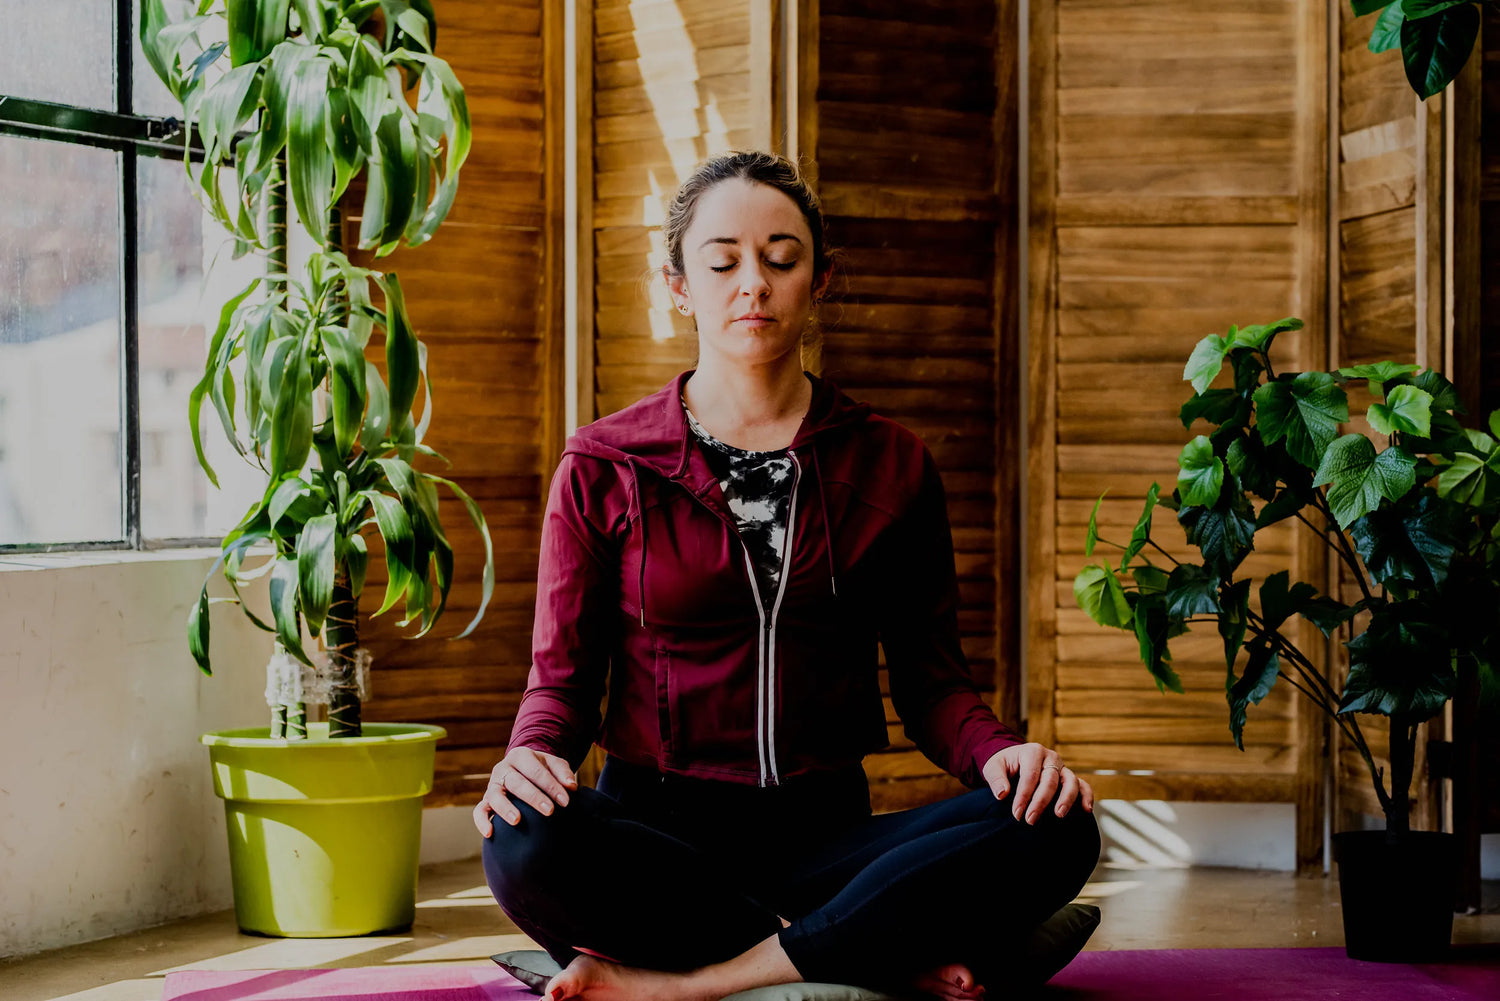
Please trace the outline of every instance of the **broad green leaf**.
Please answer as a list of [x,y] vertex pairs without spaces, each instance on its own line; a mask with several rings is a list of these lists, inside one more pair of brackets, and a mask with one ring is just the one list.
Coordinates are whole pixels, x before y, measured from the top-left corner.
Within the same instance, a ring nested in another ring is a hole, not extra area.
[[1179,677],[1169,665],[1171,658],[1167,643],[1174,633],[1174,622],[1165,609],[1164,600],[1157,595],[1138,599],[1134,612],[1133,627],[1138,643],[1139,655],[1160,691],[1171,690],[1182,694],[1183,688]]
[[1263,506],[1255,520],[1255,527],[1257,531],[1294,515],[1304,507],[1307,501],[1295,491],[1289,489],[1282,491],[1272,500]]
[[1281,333],[1301,329],[1305,325],[1299,318],[1289,317],[1266,325],[1254,325],[1240,328],[1235,337],[1233,347],[1243,347],[1268,353],[1275,337]]
[[[1391,0],[1351,0],[1352,10],[1356,16],[1362,16],[1382,9],[1386,4],[1391,2]],[[1395,0],[1398,6],[1402,0]]]
[[256,541],[264,541],[264,535],[248,534],[228,540],[205,577],[198,600],[190,609],[188,621],[188,638],[190,652],[201,671],[208,676],[212,674],[209,655],[210,633],[209,606],[212,599],[208,598],[207,587],[214,574],[227,559],[235,558]]
[[1130,624],[1131,610],[1122,587],[1113,571],[1108,566],[1088,565],[1075,577],[1074,594],[1079,605],[1097,624],[1119,628],[1128,628]]
[[329,129],[328,122],[329,108],[328,91],[330,60],[319,56],[301,61],[296,67],[288,105],[289,127],[288,166],[292,199],[304,228],[320,247],[326,246],[334,175],[333,152],[328,139]]
[[1437,478],[1436,489],[1439,496],[1457,503],[1477,505],[1483,504],[1489,492],[1489,481],[1495,476],[1485,461],[1470,453],[1459,453]]
[[1258,638],[1248,646],[1249,658],[1244,675],[1235,680],[1230,668],[1226,696],[1230,710],[1230,729],[1237,747],[1243,751],[1243,729],[1245,725],[1248,706],[1258,705],[1271,690],[1277,680],[1279,671],[1279,658],[1274,649],[1262,639]]
[[[295,536],[303,524],[315,517],[328,511],[328,499],[323,492],[296,476],[290,476],[277,485],[268,505],[269,523],[277,532],[289,538]],[[288,523],[282,527],[283,519]]]
[[1188,541],[1199,548],[1207,565],[1221,580],[1229,578],[1235,569],[1252,549],[1255,529],[1254,514],[1249,502],[1237,488],[1225,489],[1227,500],[1221,496],[1221,503],[1213,509],[1187,505],[1178,512],[1178,520],[1187,533]]
[[1380,433],[1388,435],[1396,431],[1426,437],[1430,434],[1432,397],[1422,390],[1410,385],[1399,385],[1392,388],[1385,403],[1374,403],[1369,407],[1367,418],[1372,427]]
[[1348,420],[1347,396],[1328,373],[1313,371],[1298,374],[1293,380],[1269,382],[1254,392],[1254,400],[1257,407],[1257,424],[1264,442],[1269,445],[1286,438],[1287,450],[1296,460],[1309,468],[1317,468],[1325,450],[1338,434],[1338,423]]
[[1457,684],[1451,661],[1451,639],[1442,628],[1424,618],[1429,613],[1410,602],[1375,610],[1368,629],[1348,643],[1350,665],[1340,701],[1340,712],[1365,712],[1390,715],[1399,713],[1420,720],[1436,715],[1453,693]]
[[445,485],[463,502],[474,526],[478,529],[484,542],[485,554],[485,564],[482,576],[482,590],[479,608],[475,616],[462,632],[451,639],[461,639],[469,635],[481,620],[493,592],[494,582],[493,546],[487,523],[477,502],[453,481],[427,473],[421,473],[428,482]]
[[1409,84],[1424,100],[1441,92],[1457,75],[1469,57],[1478,35],[1481,21],[1480,8],[1472,3],[1464,2],[1420,17],[1414,16],[1408,6],[1407,16],[1401,27],[1402,52],[1405,71]]
[[1232,327],[1228,337],[1209,334],[1197,343],[1183,371],[1183,379],[1190,382],[1197,393],[1201,394],[1205,392],[1221,370],[1224,360],[1233,344],[1235,330]]
[[307,522],[298,538],[297,547],[298,576],[303,610],[309,630],[314,637],[318,637],[331,604],[335,570],[336,515],[330,513],[318,515]]
[[1243,643],[1248,622],[1250,579],[1241,579],[1227,588],[1221,598],[1221,610],[1217,618],[1217,627],[1224,644],[1226,665],[1231,670]]
[[1401,0],[1401,2],[1393,5],[1402,7],[1407,18],[1415,20],[1429,17],[1455,7],[1475,2],[1475,0]]
[[1226,450],[1225,465],[1243,486],[1264,499],[1269,500],[1274,497],[1278,488],[1278,478],[1273,459],[1257,434],[1237,435]]
[[1180,408],[1179,418],[1185,428],[1190,428],[1194,421],[1201,418],[1215,425],[1230,423],[1243,424],[1247,415],[1240,416],[1246,405],[1242,395],[1234,389],[1208,389],[1188,399]]
[[1170,578],[1168,573],[1150,564],[1133,567],[1130,572],[1142,594],[1164,594]]
[[368,548],[363,536],[355,534],[349,537],[349,549],[346,554],[347,564],[349,571],[352,593],[357,602],[362,593],[366,576],[368,557]]
[[209,464],[203,450],[200,423],[201,405],[204,396],[216,382],[215,362],[230,327],[232,319],[240,305],[260,284],[262,279],[256,278],[240,293],[226,302],[221,309],[219,323],[209,346],[204,376],[189,394],[189,421],[196,455],[210,482],[217,488],[219,484],[215,472]]
[[363,422],[366,391],[366,360],[362,350],[350,341],[345,330],[337,327],[324,327],[323,342],[330,359],[331,405],[337,451],[341,458],[349,456]]
[[1262,619],[1268,632],[1277,630],[1286,620],[1299,613],[1310,602],[1317,597],[1317,589],[1310,584],[1300,581],[1291,585],[1289,571],[1283,570],[1272,574],[1263,580],[1259,593]]
[[1183,448],[1179,457],[1180,470],[1177,483],[1183,505],[1210,507],[1217,503],[1223,483],[1224,469],[1222,461],[1214,454],[1212,444],[1206,436],[1198,435]]
[[416,338],[409,321],[400,282],[395,273],[389,273],[379,282],[386,296],[386,354],[388,379],[388,411],[392,422],[397,425],[410,414],[417,388],[419,372],[419,355]]
[[400,502],[396,499],[374,490],[360,491],[374,505],[376,521],[385,544],[388,575],[386,594],[379,610],[372,615],[377,616],[390,609],[406,590],[412,575],[413,530],[410,519]]
[[313,381],[305,334],[288,354],[283,375],[276,387],[273,406],[270,474],[273,481],[288,473],[296,473],[302,469],[312,445],[313,426]]
[[1349,434],[1340,438],[1329,447],[1315,475],[1314,486],[1330,485],[1327,495],[1329,505],[1341,529],[1346,529],[1358,518],[1375,509],[1382,498],[1397,501],[1415,485],[1415,458],[1398,446],[1389,447],[1377,454],[1369,439],[1359,434]]
[[376,131],[379,153],[367,178],[368,185],[358,245],[363,249],[374,249],[377,257],[390,253],[400,239],[410,218],[415,210],[417,144],[415,129],[401,109],[410,110],[403,100],[398,109],[386,113]]
[[334,186],[331,200],[336,203],[344,194],[350,180],[364,163],[364,154],[360,147],[352,114],[350,98],[347,92],[337,87],[331,87],[327,94],[329,105],[327,121],[334,168]]
[[1085,542],[1085,557],[1091,557],[1098,542],[1097,516],[1107,491],[1101,493],[1092,510],[1089,518]]
[[1406,17],[1401,1],[1395,0],[1384,9],[1371,31],[1367,47],[1371,53],[1380,53],[1398,47],[1401,42],[1401,29]]
[[382,57],[373,40],[361,34],[351,53],[348,77],[348,89],[351,99],[351,110],[355,118],[355,135],[367,157],[376,155],[375,133],[388,108],[389,96],[385,78]]
[[1500,438],[1500,408],[1490,414],[1488,421],[1488,425],[1492,434]]
[[1347,379],[1365,379],[1383,395],[1384,390],[1380,388],[1386,382],[1415,374],[1421,370],[1420,366],[1408,363],[1398,363],[1387,360],[1338,369],[1339,374]]
[[325,16],[323,0],[294,0],[302,33],[311,42],[321,42],[330,27]]
[[1221,610],[1218,595],[1219,579],[1205,568],[1189,563],[1183,563],[1174,568],[1170,574],[1165,595],[1167,614],[1172,617],[1185,619],[1198,615],[1215,615]]
[[313,666],[302,646],[300,620],[298,609],[298,562],[295,557],[277,557],[270,577],[269,590],[273,614],[277,629],[277,638],[290,654],[309,667]]
[[367,453],[374,455],[382,451],[381,444],[389,435],[389,403],[385,384],[378,369],[373,362],[366,361],[366,376],[367,398],[365,417],[360,432],[361,447]]
[[1130,561],[1134,559],[1149,541],[1153,515],[1160,493],[1160,485],[1154,481],[1148,491],[1142,512],[1134,528],[1130,539],[1122,556],[1120,571],[1124,572]]
[[243,64],[259,62],[279,42],[285,39],[288,27],[289,0],[225,0],[228,28],[228,41],[232,65],[237,67]]
[[1409,502],[1378,508],[1353,523],[1349,530],[1353,545],[1376,583],[1386,587],[1404,581],[1423,587],[1444,584],[1455,550],[1462,544],[1467,525],[1463,516],[1425,490],[1413,504]]

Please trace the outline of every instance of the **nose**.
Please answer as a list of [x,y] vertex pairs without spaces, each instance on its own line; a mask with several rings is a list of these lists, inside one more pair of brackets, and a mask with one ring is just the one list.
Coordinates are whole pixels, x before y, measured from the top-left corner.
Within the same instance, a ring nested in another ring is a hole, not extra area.
[[767,274],[764,266],[756,262],[746,262],[741,269],[741,292],[755,299],[765,298],[769,293],[770,287]]

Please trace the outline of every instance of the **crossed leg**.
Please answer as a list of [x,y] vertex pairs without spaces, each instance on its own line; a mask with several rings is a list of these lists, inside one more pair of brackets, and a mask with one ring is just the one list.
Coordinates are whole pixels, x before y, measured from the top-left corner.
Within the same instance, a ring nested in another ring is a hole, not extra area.
[[[614,799],[583,787],[548,817],[519,801],[520,824],[497,824],[482,853],[488,882],[503,910],[566,969],[551,985],[592,1000],[640,997],[712,1001],[738,989],[801,980],[848,983],[891,990],[915,986],[938,989],[923,973],[944,968],[960,981],[1000,984],[1004,948],[1076,894],[1098,857],[1098,833],[1091,816],[1078,809],[1060,820],[1045,812],[1035,828],[1017,821],[983,789],[915,809],[866,818],[779,873],[786,878],[757,882],[753,897],[740,877],[693,846],[628,815]],[[943,992],[952,998],[978,996],[956,987]],[[970,967],[952,964],[954,957],[967,958]]]

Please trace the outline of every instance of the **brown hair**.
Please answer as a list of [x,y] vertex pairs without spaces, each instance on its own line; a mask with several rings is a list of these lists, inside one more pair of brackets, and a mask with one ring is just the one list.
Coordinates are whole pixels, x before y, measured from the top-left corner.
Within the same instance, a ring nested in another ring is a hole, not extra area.
[[775,188],[790,197],[803,214],[812,235],[814,275],[820,275],[832,266],[835,254],[828,247],[820,200],[805,179],[796,163],[777,153],[749,150],[724,152],[708,159],[681,182],[668,208],[663,230],[668,254],[667,268],[673,275],[682,275],[684,268],[682,240],[693,220],[698,201],[705,192],[726,180],[741,178]]

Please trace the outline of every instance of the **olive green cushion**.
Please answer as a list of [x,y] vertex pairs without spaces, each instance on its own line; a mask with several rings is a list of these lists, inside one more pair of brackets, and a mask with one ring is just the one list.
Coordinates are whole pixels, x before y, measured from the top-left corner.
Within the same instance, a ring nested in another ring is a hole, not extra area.
[[[1099,907],[1072,902],[1056,912],[1028,936],[1022,947],[1022,954],[1014,969],[1015,986],[1032,987],[1044,983],[1062,969],[1080,952],[1100,921]],[[750,989],[727,996],[723,1001],[911,1001],[906,998],[848,985],[813,983],[789,983]],[[547,983],[561,969],[546,951],[538,950],[515,950],[491,956],[492,960],[539,995]],[[992,994],[999,985],[986,985]]]

